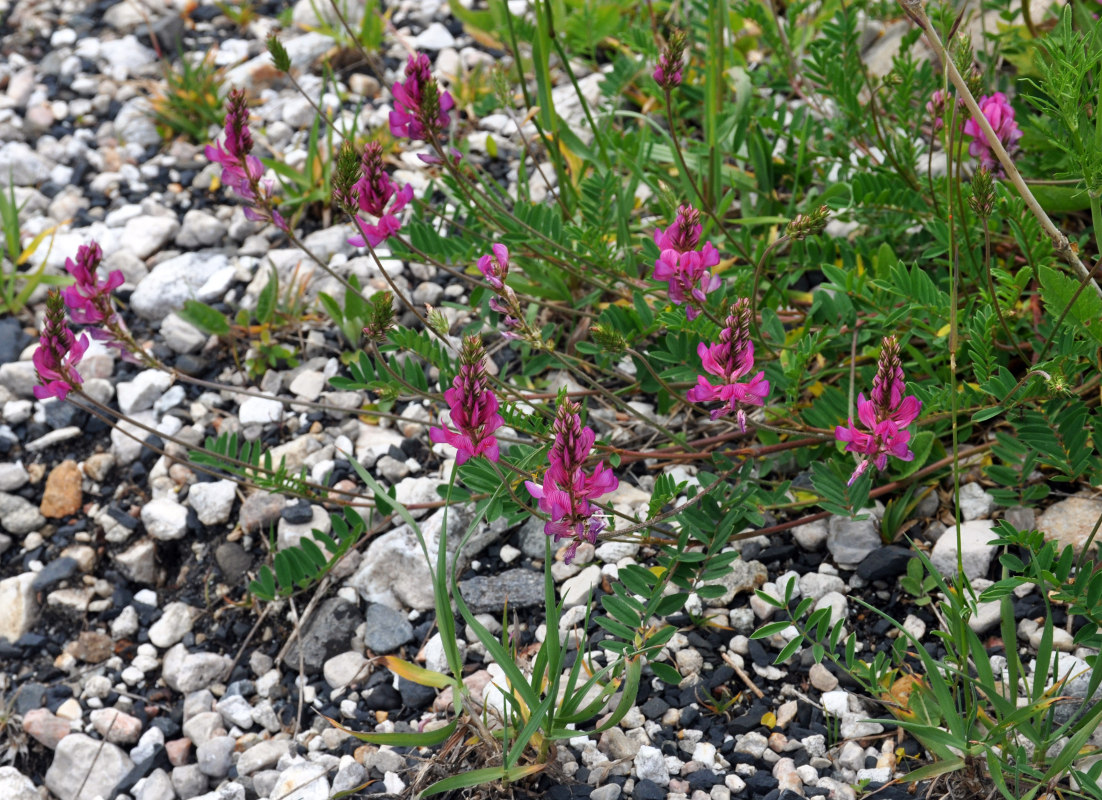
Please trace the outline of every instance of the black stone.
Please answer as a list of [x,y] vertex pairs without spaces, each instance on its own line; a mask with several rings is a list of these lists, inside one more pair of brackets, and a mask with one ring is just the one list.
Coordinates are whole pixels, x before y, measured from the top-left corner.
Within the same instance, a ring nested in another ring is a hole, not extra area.
[[32,582],[32,588],[38,591],[45,590],[68,578],[76,572],[79,566],[77,561],[70,557],[59,557],[45,566],[35,577]]
[[860,564],[857,569],[857,575],[866,581],[889,580],[902,574],[906,571],[908,562],[915,557],[915,553],[908,548],[892,545],[879,548],[871,552]]
[[701,769],[689,774],[687,778],[690,788],[694,790],[699,789],[707,792],[710,788],[723,782],[723,778],[711,770]]
[[384,684],[377,687],[368,695],[362,701],[365,709],[372,711],[392,711],[400,709],[402,705],[402,699],[397,690],[388,684]]
[[682,728],[691,728],[700,716],[700,712],[698,708],[690,705],[681,709],[679,721]]
[[760,769],[752,775],[744,779],[751,796],[761,796],[778,787],[779,781],[775,778],[767,771]]
[[297,503],[288,505],[283,509],[282,514],[283,519],[292,524],[301,524],[310,522],[313,517],[313,513],[312,508],[309,502],[302,500]]
[[633,795],[634,800],[665,800],[666,796],[666,791],[649,779],[644,779],[636,782]]
[[13,698],[13,711],[21,716],[32,710],[42,708],[47,688],[44,684],[29,682],[17,688]]
[[399,691],[404,707],[419,710],[428,706],[436,696],[436,692],[432,687],[422,686],[399,676]]
[[8,316],[0,319],[0,364],[18,361],[20,352],[32,338],[24,333],[20,322],[14,317]]

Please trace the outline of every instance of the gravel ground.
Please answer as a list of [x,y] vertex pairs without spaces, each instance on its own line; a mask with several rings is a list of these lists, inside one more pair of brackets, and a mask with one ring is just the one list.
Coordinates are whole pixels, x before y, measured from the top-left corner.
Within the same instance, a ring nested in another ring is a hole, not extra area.
[[[311,410],[199,387],[122,361],[95,342],[82,363],[88,393],[159,432],[137,434],[160,455],[70,404],[32,399],[34,324],[30,316],[0,319],[0,683],[6,708],[0,742],[0,798],[180,800],[318,800],[369,782],[359,793],[406,796],[432,753],[362,744],[329,724],[323,714],[359,730],[402,731],[443,716],[447,698],[395,677],[372,659],[388,652],[439,664],[442,656],[420,552],[407,529],[391,529],[350,553],[310,604],[274,606],[264,617],[240,603],[247,580],[268,558],[267,528],[284,545],[329,522],[326,509],[210,479],[171,458],[207,436],[236,430],[330,486],[356,486],[353,457],[412,505],[434,500],[450,455],[427,441],[430,408],[418,403],[396,409],[402,419],[370,424],[347,412]],[[244,32],[204,0],[181,18],[182,2],[0,2],[5,59],[0,66],[0,181],[13,183],[26,238],[59,225],[46,261],[51,274],[93,237],[127,280],[118,294],[132,329],[167,365],[206,380],[243,383],[227,350],[176,315],[189,296],[220,307],[254,306],[271,264],[287,279],[301,259],[277,232],[250,222],[224,191],[210,191],[217,172],[197,144],[163,142],[146,112],[162,73],[149,31],[194,53],[212,50],[233,84],[252,91],[258,146],[293,164],[302,164],[313,108],[269,69],[262,41],[285,3],[267,2]],[[935,618],[898,587],[911,552],[881,542],[876,515],[860,522],[834,518],[738,544],[742,554],[719,599],[690,598],[689,612],[711,616],[707,627],[681,617],[667,655],[686,679],[674,688],[646,673],[637,704],[616,728],[560,746],[557,769],[513,796],[601,799],[855,798],[858,781],[880,798],[909,796],[904,786],[890,785],[922,752],[915,742],[895,728],[866,720],[884,715],[829,666],[813,666],[807,649],[783,667],[772,666],[786,634],[757,642],[747,636],[775,611],[752,595],[755,588],[812,597],[855,633],[864,652],[889,649],[897,632],[855,602],[859,598],[894,615],[936,653]],[[543,525],[535,520],[515,529],[495,524],[464,554],[463,592],[489,627],[497,626],[507,593],[523,647],[542,638]],[[439,0],[396,4],[383,82],[357,66],[337,73],[365,128],[385,124],[392,84],[410,47],[429,52],[440,75],[497,59],[468,36]],[[299,367],[265,372],[258,385],[285,399],[359,408],[363,395],[331,390],[326,379],[342,372],[338,335],[320,326],[304,331]],[[654,551],[636,545],[581,546],[575,563],[552,568],[568,607],[562,633],[581,623],[584,599],[627,563],[653,563]],[[998,508],[979,483],[961,491],[965,569],[979,587],[994,574],[987,531],[1000,515],[1032,526],[1033,511]],[[310,73],[336,44],[314,31],[310,0],[300,0],[284,38],[307,92],[324,105],[336,101]],[[348,228],[305,224],[305,240],[334,268],[376,288],[384,286],[375,265],[347,243]],[[956,570],[955,538],[941,536],[952,516],[948,492],[924,500],[908,532],[942,569]],[[387,266],[416,303],[465,302],[468,287],[429,267],[388,258]],[[1052,536],[1071,542],[1088,535],[1101,503],[1079,496],[1057,502],[1037,523]],[[464,131],[476,153],[491,132],[500,143],[497,178],[514,182],[522,150],[506,115],[495,113]],[[645,515],[653,478],[641,469],[624,471],[613,501],[624,513]],[[1026,587],[1015,600],[1021,648],[1035,647],[1042,599]],[[466,645],[466,682],[480,690],[501,673],[477,644]],[[992,608],[975,620],[995,664],[1003,651]],[[411,149],[396,176],[421,191],[429,178]],[[869,64],[881,63],[894,30],[870,25]],[[571,643],[601,654],[595,626]],[[439,526],[440,511],[419,510],[426,531]],[[1076,659],[1070,633],[1055,644]],[[308,295],[336,288],[319,277]],[[583,91],[596,90],[595,76],[582,77]]]

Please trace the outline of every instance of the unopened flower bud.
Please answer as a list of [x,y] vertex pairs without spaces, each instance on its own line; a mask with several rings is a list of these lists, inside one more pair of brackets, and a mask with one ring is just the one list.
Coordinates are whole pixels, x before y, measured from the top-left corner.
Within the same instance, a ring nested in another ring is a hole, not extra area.
[[394,324],[393,294],[388,291],[379,291],[370,298],[367,316],[367,321],[362,333],[369,339],[376,342],[381,342],[385,340],[390,329]]
[[446,316],[441,310],[437,309],[430,304],[426,303],[425,306],[428,325],[436,332],[443,337],[447,337],[450,327],[450,325]]
[[291,65],[289,56],[285,48],[279,39],[277,31],[273,31],[267,39],[267,48],[269,53],[272,57],[276,69],[281,72],[286,73],[290,71]]
[[336,165],[332,175],[333,201],[347,213],[354,214],[358,207],[358,192],[356,185],[361,176],[361,159],[354,146],[351,142],[346,140],[342,144],[337,154]]
[[806,214],[798,214],[788,225],[784,234],[791,239],[798,241],[819,234],[826,226],[829,216],[829,209],[825,204],[817,209]]
[[968,200],[969,206],[979,217],[986,219],[991,215],[994,205],[994,182],[991,171],[981,165],[971,178],[971,195]]
[[663,49],[659,58],[657,66],[653,74],[654,79],[663,90],[671,90],[681,84],[682,76],[682,63],[686,42],[686,33],[681,30],[674,30],[670,36],[668,43]]
[[627,343],[623,336],[617,331],[609,326],[599,323],[595,323],[590,328],[590,333],[593,340],[596,344],[604,350],[612,354],[620,354],[626,349]]

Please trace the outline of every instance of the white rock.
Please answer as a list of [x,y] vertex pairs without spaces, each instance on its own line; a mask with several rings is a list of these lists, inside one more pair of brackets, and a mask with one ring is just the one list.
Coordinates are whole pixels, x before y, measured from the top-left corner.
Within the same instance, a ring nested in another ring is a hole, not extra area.
[[150,536],[159,540],[176,540],[181,538],[187,533],[187,509],[176,501],[166,498],[158,498],[150,501],[143,506],[141,512],[142,522]]
[[45,776],[45,786],[60,800],[91,800],[95,798],[112,796],[116,786],[134,769],[134,764],[122,750],[115,745],[101,741],[80,733],[74,733],[63,737],[56,748],[53,760]]
[[303,762],[292,766],[282,771],[276,784],[270,796],[272,800],[329,800],[329,783],[326,777],[327,767],[321,764]]
[[[996,538],[992,532],[995,524],[992,520],[974,520],[962,523],[960,528],[961,558],[965,575],[971,579],[985,577],[996,551],[996,547],[987,543]],[[931,563],[945,577],[955,576],[958,570],[957,557],[957,538],[955,529],[950,528],[936,542],[930,554]]]
[[995,506],[995,501],[993,496],[982,488],[978,483],[973,482],[960,486],[959,493],[960,511],[964,521],[978,520],[987,518]]
[[173,239],[179,229],[179,223],[173,217],[157,216],[143,216],[128,221],[123,232],[122,243],[124,248],[139,258],[143,260],[158,252]]
[[14,642],[31,629],[37,619],[38,611],[37,594],[32,586],[36,573],[27,572],[0,581],[0,638],[5,638],[10,642]]
[[187,502],[195,511],[200,523],[209,526],[225,523],[229,519],[236,495],[236,484],[232,481],[223,479],[218,481],[210,482],[203,482],[192,484],[189,489]]
[[197,249],[217,245],[227,233],[227,225],[209,212],[197,209],[191,209],[185,214],[182,225],[176,237],[175,242],[177,246],[187,249]]
[[368,661],[363,655],[354,651],[348,651],[328,659],[323,666],[323,676],[331,688],[338,689],[345,687],[354,680],[363,679],[367,674]]
[[647,779],[662,787],[669,785],[670,777],[665,758],[659,749],[649,746],[641,746],[634,760],[634,768],[636,777],[640,780]]
[[162,322],[160,331],[167,345],[175,352],[181,354],[194,353],[199,351],[207,341],[207,335],[174,313],[169,313]]
[[564,607],[568,608],[587,604],[593,589],[601,582],[601,569],[596,565],[590,565],[584,569],[577,575],[567,580],[562,584],[561,591]]
[[0,146],[0,186],[7,186],[10,182],[16,186],[34,186],[48,180],[52,167],[38,154],[23,142],[8,142]]
[[239,417],[242,426],[255,425],[262,425],[282,420],[283,406],[278,400],[258,397],[249,397],[240,404]]
[[159,397],[172,385],[173,377],[169,373],[154,369],[147,369],[137,374],[133,380],[119,383],[117,387],[117,397],[120,409],[124,414],[128,415],[151,408]]
[[186,300],[196,296],[199,289],[218,272],[226,267],[228,263],[226,256],[218,253],[187,253],[159,263],[138,285],[131,297],[131,306],[134,312],[146,319],[161,320],[170,312],[182,308]]
[[455,46],[456,42],[454,37],[443,24],[437,21],[432,23],[414,39],[414,47],[418,50],[429,50],[436,51]]
[[170,647],[180,641],[191,630],[195,620],[201,614],[200,610],[181,602],[174,602],[167,605],[159,619],[149,627],[149,639],[156,647],[164,649]]
[[2,766],[0,770],[0,796],[7,800],[41,800],[32,780],[21,773],[16,768],[9,766]]

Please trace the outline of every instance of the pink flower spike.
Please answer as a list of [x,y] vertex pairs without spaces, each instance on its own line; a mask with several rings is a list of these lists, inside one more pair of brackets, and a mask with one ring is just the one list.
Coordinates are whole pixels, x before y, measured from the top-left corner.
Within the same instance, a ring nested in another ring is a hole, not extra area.
[[713,420],[735,412],[741,430],[746,430],[746,408],[756,406],[763,406],[770,390],[770,383],[760,371],[746,383],[738,380],[751,372],[754,365],[754,347],[749,335],[750,307],[747,299],[739,299],[733,307],[718,343],[710,345],[699,343],[698,352],[704,371],[719,379],[715,383],[703,375],[698,376],[697,385],[689,390],[686,398],[692,402],[704,403],[719,400],[724,404],[709,413]]
[[471,458],[482,456],[493,462],[499,461],[499,448],[496,438],[492,434],[505,423],[498,412],[498,400],[487,384],[484,368],[484,352],[480,337],[471,336],[464,339],[460,353],[460,368],[445,396],[451,410],[451,420],[457,429],[453,431],[446,426],[432,427],[429,432],[430,438],[434,443],[445,443],[457,448],[456,463],[461,465]]
[[389,113],[389,126],[394,137],[428,141],[441,133],[450,123],[449,111],[454,107],[454,100],[448,92],[440,92],[431,75],[431,63],[427,55],[421,54],[409,57],[405,71],[406,81],[393,85],[392,92],[396,108]]
[[89,344],[87,336],[74,337],[66,321],[63,301],[58,290],[51,290],[47,297],[47,307],[44,325],[39,346],[31,357],[41,385],[33,387],[33,394],[39,401],[53,396],[64,401],[70,391],[75,391],[82,383],[82,379],[76,369]]
[[378,224],[372,224],[357,216],[354,220],[361,233],[348,239],[349,244],[359,248],[368,245],[373,248],[398,232],[402,226],[397,214],[409,203],[413,195],[412,185],[407,184],[400,189],[385,171],[382,160],[382,146],[376,142],[369,142],[365,148],[362,160],[361,177],[353,186],[356,202],[362,212],[378,218]]
[[601,461],[590,476],[581,469],[593,446],[595,435],[591,428],[581,425],[579,406],[566,398],[560,404],[553,428],[555,438],[548,456],[549,464],[542,485],[526,480],[525,485],[540,507],[551,518],[545,524],[545,533],[557,541],[566,538],[574,538],[564,554],[564,562],[569,564],[575,556],[578,544],[583,541],[595,544],[598,536],[607,526],[602,512],[589,502],[618,488],[618,480]]
[[909,446],[911,435],[905,428],[915,421],[921,412],[921,403],[914,395],[904,396],[906,390],[896,337],[885,337],[873,385],[872,395],[867,399],[863,393],[858,395],[857,404],[859,426],[850,418],[845,426],[836,426],[835,436],[838,441],[846,443],[845,451],[856,453],[864,457],[848,480],[851,485],[871,464],[881,471],[886,468],[889,455],[904,461],[911,461],[915,457]]
[[509,252],[506,246],[496,242],[492,247],[492,254],[487,254],[480,257],[477,263],[478,268],[492,288],[496,291],[501,291],[509,270]]

